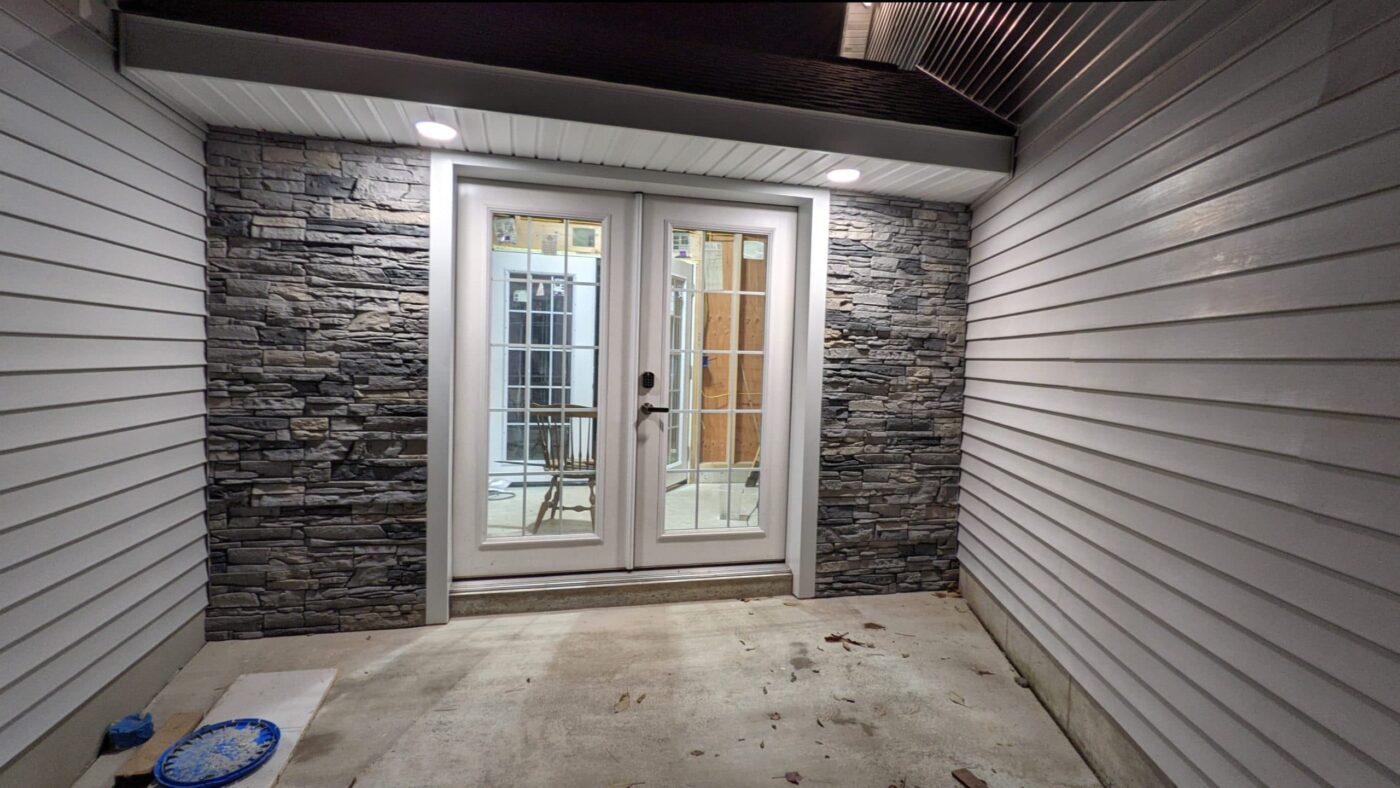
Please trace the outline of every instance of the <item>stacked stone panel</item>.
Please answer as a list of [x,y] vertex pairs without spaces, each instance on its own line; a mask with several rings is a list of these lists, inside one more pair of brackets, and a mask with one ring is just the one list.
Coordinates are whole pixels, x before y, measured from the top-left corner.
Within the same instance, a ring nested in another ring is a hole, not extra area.
[[817,592],[827,596],[949,589],[957,585],[956,531],[966,323],[967,270],[970,214],[967,206],[837,192],[832,196],[826,324],[819,506]]
[[208,329],[210,598],[206,629],[210,640],[418,625],[423,622],[427,400],[428,156],[423,150],[214,129],[207,142],[209,201]]

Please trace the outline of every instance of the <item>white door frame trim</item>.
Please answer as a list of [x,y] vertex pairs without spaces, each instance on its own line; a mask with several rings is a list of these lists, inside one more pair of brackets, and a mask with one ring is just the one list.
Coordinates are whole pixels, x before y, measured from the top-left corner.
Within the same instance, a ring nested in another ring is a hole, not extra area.
[[430,188],[427,541],[426,546],[426,624],[446,623],[448,619],[451,580],[452,412],[455,357],[455,257],[460,244],[456,184],[461,178],[627,192],[795,207],[798,212],[797,257],[787,518],[787,564],[793,576],[794,596],[814,597],[815,585],[823,352],[830,193],[823,189],[591,165],[440,151],[431,153]]

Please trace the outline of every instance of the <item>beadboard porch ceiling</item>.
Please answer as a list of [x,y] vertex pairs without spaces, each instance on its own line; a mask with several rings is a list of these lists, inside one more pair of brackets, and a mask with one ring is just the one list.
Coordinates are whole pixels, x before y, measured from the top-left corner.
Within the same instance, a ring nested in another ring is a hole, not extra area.
[[[858,168],[863,177],[843,190],[962,203],[971,202],[1009,175],[1011,137],[866,119],[443,60],[125,15],[122,24],[122,71],[205,124],[326,138],[416,145],[480,153],[807,186],[827,186],[826,173],[838,168]],[[422,139],[413,126],[422,119],[455,126],[460,136],[444,143]]]

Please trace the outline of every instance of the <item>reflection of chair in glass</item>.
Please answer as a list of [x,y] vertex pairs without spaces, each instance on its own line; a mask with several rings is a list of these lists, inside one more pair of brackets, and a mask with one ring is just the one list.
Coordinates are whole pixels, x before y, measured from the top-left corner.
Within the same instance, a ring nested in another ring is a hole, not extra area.
[[[566,405],[532,404],[531,423],[537,453],[543,459],[545,472],[551,477],[531,532],[536,534],[547,513],[552,520],[562,511],[587,511],[593,524],[595,519],[596,439],[597,409],[582,406]],[[563,506],[564,483],[571,480],[585,480],[588,491],[588,505]]]

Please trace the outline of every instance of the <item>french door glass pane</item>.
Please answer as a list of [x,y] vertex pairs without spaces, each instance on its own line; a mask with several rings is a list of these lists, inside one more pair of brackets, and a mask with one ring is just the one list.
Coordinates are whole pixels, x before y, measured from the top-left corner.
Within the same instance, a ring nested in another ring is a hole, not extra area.
[[766,314],[767,235],[675,228],[671,237],[668,381],[669,407],[665,532],[757,526],[758,492]]
[[488,536],[497,538],[545,536],[595,532],[594,508],[597,464],[597,402],[603,237],[600,223],[566,218],[505,214],[493,215],[492,274],[488,491]]

